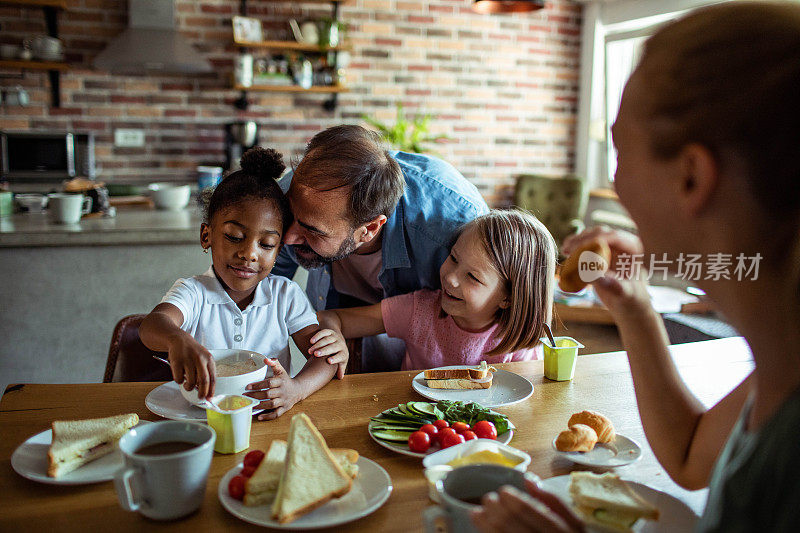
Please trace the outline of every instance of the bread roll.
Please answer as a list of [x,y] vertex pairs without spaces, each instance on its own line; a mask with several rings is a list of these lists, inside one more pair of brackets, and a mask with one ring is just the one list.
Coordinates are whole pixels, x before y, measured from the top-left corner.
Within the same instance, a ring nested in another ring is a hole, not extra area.
[[597,442],[598,438],[596,432],[591,427],[581,424],[576,424],[571,426],[569,430],[564,431],[559,434],[556,440],[556,449],[560,451],[569,452],[575,452],[573,451],[584,452],[591,451]]
[[579,273],[579,262],[581,254],[586,251],[592,252],[600,256],[605,259],[605,263],[604,270],[608,268],[611,258],[611,251],[605,240],[601,239],[597,239],[586,244],[578,248],[567,258],[560,271],[559,286],[563,291],[572,293],[579,292],[588,284],[581,279]]
[[598,438],[598,442],[603,443],[613,442],[615,438],[615,429],[610,420],[601,414],[596,412],[586,410],[572,415],[568,422],[568,427],[577,424],[582,424],[591,427],[596,433]]

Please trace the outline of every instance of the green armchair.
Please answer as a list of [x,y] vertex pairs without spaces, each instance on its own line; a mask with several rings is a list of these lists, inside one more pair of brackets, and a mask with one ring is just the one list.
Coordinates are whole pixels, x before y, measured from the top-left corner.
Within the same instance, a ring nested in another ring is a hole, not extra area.
[[584,183],[582,179],[572,176],[557,178],[533,175],[521,175],[517,177],[515,196],[515,205],[532,213],[546,226],[553,236],[559,248],[566,237],[584,228],[583,219],[588,197],[585,191]]

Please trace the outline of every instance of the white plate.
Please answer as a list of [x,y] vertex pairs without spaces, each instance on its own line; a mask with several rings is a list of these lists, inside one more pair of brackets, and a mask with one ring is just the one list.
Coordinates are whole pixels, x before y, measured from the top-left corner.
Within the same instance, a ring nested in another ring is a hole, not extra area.
[[[432,389],[425,385],[424,372],[420,372],[413,378],[412,387],[416,392],[429,399],[437,401],[446,400],[479,402],[484,407],[492,408],[517,403],[528,398],[533,392],[533,384],[525,378],[517,374],[503,370],[498,370],[494,373],[492,386],[488,389],[462,390]],[[462,365],[438,367],[442,369],[473,368],[475,366]]]
[[218,485],[218,496],[221,503],[226,510],[238,518],[250,523],[277,529],[297,530],[323,528],[337,526],[359,519],[372,513],[382,506],[390,496],[393,488],[389,475],[382,467],[373,461],[360,456],[357,462],[358,473],[349,492],[340,498],[332,500],[311,512],[287,524],[281,524],[271,518],[271,505],[249,507],[228,495],[228,484],[231,478],[240,473],[244,464],[240,463],[225,474]]
[[[146,407],[153,413],[164,418],[175,420],[183,421],[206,422],[206,410],[191,404],[182,396],[179,389],[180,385],[172,381],[163,384],[150,391],[145,398]],[[253,409],[253,415],[263,412],[263,409]]]
[[[60,485],[77,485],[97,483],[112,480],[115,474],[124,464],[123,457],[118,447],[112,452],[58,478],[52,478],[47,475],[48,463],[48,451],[52,441],[52,430],[46,430],[31,437],[22,444],[16,448],[11,458],[12,467],[18,474],[26,478],[40,483]],[[136,427],[152,422],[141,420]]]
[[576,463],[588,466],[612,468],[626,465],[634,462],[640,459],[642,454],[641,448],[637,442],[627,437],[617,434],[614,442],[605,444],[599,442],[590,452],[565,452],[557,450],[555,445],[556,439],[552,440],[552,446],[556,450],[557,454]]
[[[423,453],[413,452],[409,449],[407,443],[397,443],[384,441],[373,436],[372,429],[376,422],[371,420],[368,427],[368,431],[371,438],[377,443],[383,447],[395,452],[405,455],[422,458],[442,450],[438,445],[432,445],[427,452]],[[514,426],[509,419],[509,430],[502,434],[498,434],[497,441],[507,445],[513,437]]]
[[[678,499],[664,492],[652,488],[646,485],[631,481],[627,481],[631,488],[643,498],[658,508],[660,512],[660,517],[658,521],[640,520],[633,529],[637,533],[669,533],[694,531],[694,525],[698,518],[689,506]],[[572,505],[572,500],[568,489],[570,481],[570,475],[565,475],[546,479],[540,482],[541,488],[557,496],[568,505]],[[601,530],[589,526],[587,531],[592,532]]]

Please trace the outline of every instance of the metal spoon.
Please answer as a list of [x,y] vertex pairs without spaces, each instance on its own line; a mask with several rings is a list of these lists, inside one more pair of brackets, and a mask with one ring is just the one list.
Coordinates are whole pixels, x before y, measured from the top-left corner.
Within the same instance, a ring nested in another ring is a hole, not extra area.
[[[198,399],[198,403],[194,404],[202,408],[209,408],[219,412],[221,411],[214,401],[215,396],[210,401],[205,399]],[[167,365],[167,366],[171,366],[168,360],[154,355],[152,355],[153,358]]]
[[550,342],[552,347],[555,348],[556,346],[555,340],[550,327],[546,322],[544,326],[545,331]]
[[152,355],[153,358],[167,365],[167,366],[171,366],[169,361],[163,358],[159,357],[155,355]]

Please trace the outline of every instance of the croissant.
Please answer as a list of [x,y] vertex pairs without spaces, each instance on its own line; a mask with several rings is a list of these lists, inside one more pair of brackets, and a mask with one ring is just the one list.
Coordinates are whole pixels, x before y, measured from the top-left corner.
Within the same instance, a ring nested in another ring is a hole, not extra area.
[[582,424],[590,427],[597,433],[598,442],[603,443],[613,442],[615,438],[615,430],[613,425],[610,420],[601,414],[596,412],[586,410],[572,415],[568,422],[568,426],[572,426],[575,424]]
[[572,452],[576,451],[583,452],[591,451],[597,442],[598,438],[596,432],[591,427],[581,424],[575,424],[570,427],[570,429],[562,432],[557,437],[555,445],[557,450],[567,452]]
[[560,271],[559,286],[563,291],[572,293],[579,292],[588,284],[581,279],[579,270],[580,264],[580,257],[583,252],[590,251],[602,257],[605,262],[603,270],[607,269],[611,258],[611,251],[605,240],[600,239],[590,242],[578,248],[567,258]]

